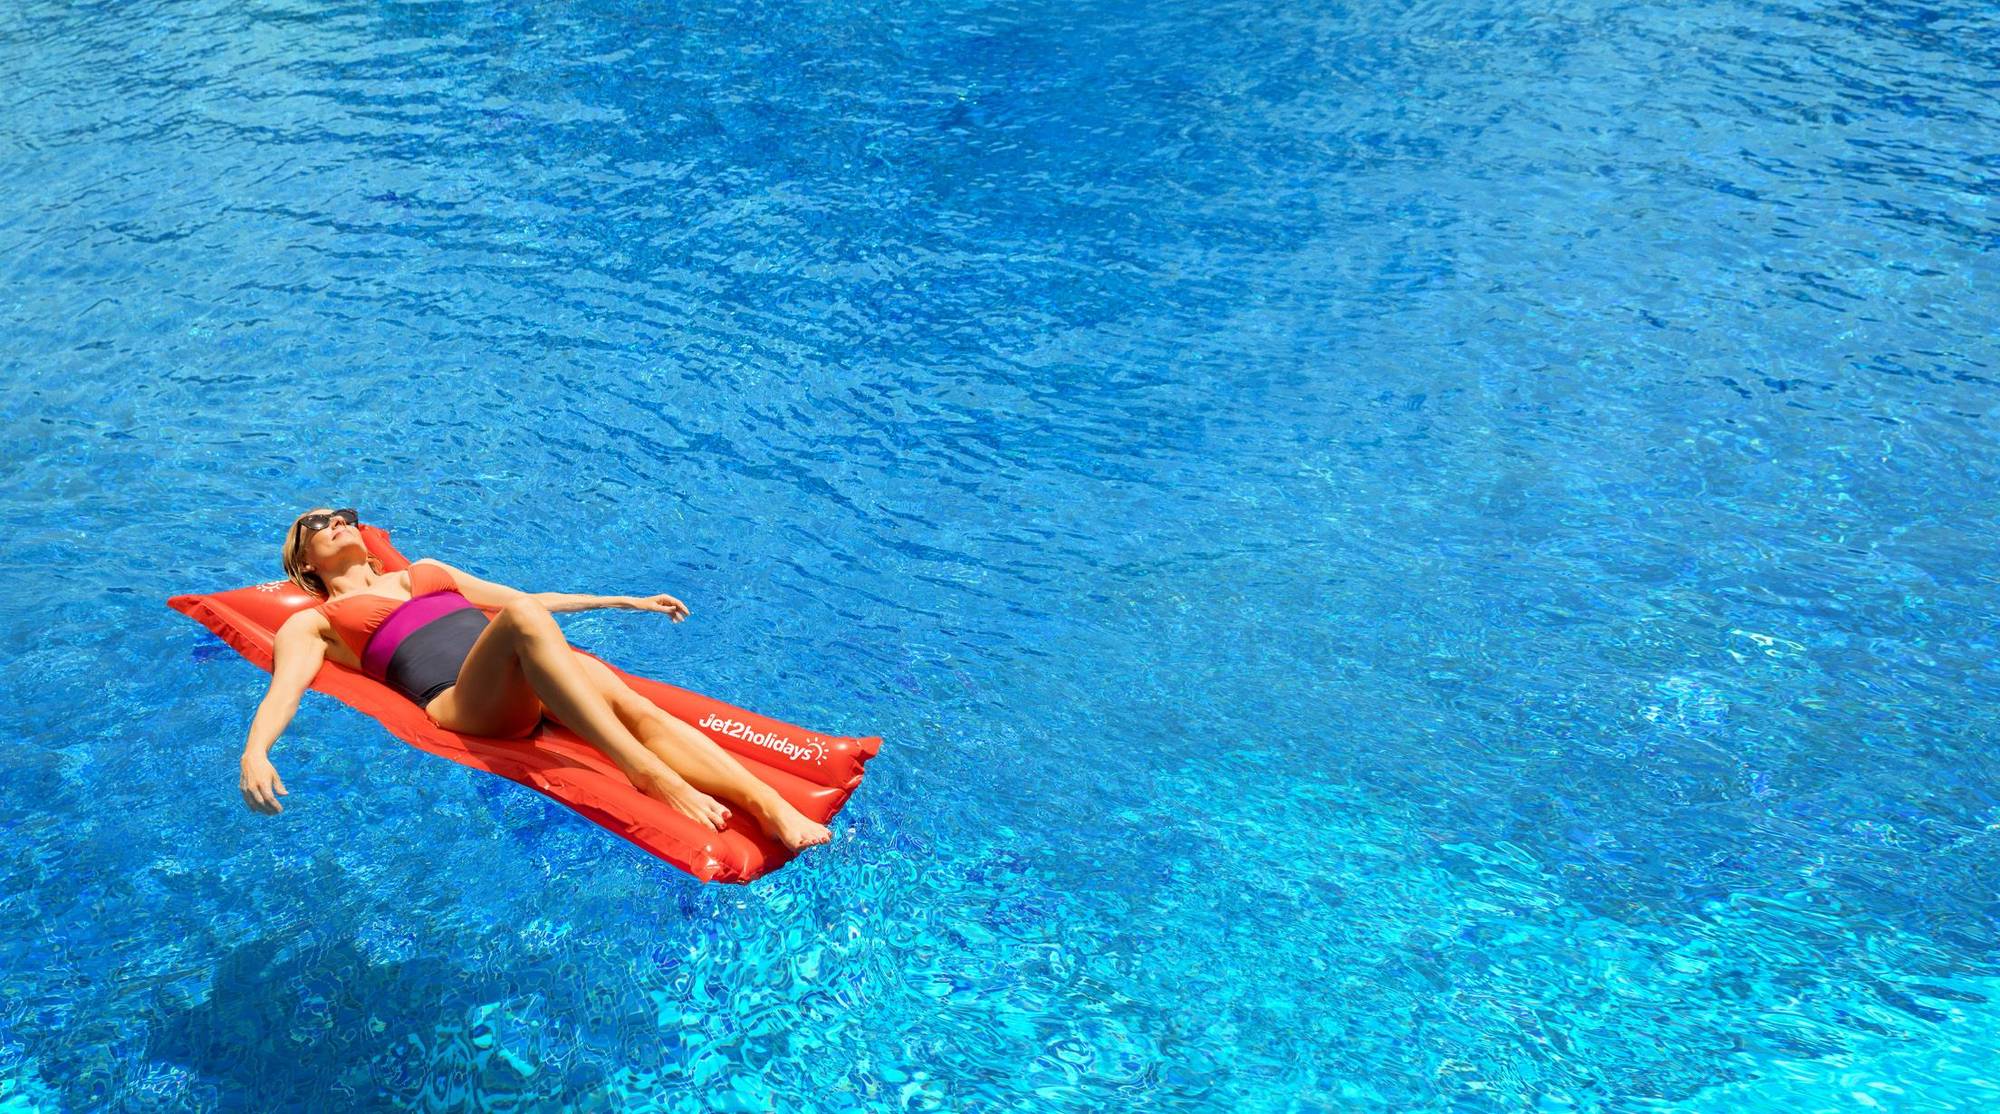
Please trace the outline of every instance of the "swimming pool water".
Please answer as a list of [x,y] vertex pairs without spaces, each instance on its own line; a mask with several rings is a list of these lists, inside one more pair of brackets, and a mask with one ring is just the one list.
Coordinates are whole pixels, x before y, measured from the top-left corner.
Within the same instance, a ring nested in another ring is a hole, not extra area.
[[[1995,4],[1031,3],[28,3],[0,8],[4,429],[0,483],[0,1110],[1985,1110],[2000,1102],[2000,800],[1994,788],[2000,141]],[[692,615],[565,614],[568,635],[628,668],[816,729],[887,740],[827,847],[748,887],[702,886],[526,789],[424,755],[315,693],[272,754],[291,791],[281,818],[242,807],[235,764],[266,677],[162,601],[276,577],[283,526],[306,506],[353,504],[418,554],[531,590],[677,594]]]

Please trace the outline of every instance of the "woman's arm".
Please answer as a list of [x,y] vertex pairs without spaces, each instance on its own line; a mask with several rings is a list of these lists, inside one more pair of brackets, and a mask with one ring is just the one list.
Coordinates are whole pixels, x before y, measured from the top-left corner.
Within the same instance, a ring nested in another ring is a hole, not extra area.
[[315,625],[324,622],[315,612],[302,612],[285,621],[274,637],[274,662],[271,683],[254,716],[241,762],[242,773],[241,788],[247,806],[257,811],[273,814],[283,811],[275,797],[288,793],[267,755],[295,715],[303,693],[324,662],[326,647]]
[[458,590],[469,602],[482,607],[500,607],[521,596],[531,596],[539,601],[551,612],[580,611],[599,608],[631,608],[633,598],[628,596],[608,596],[551,592],[528,593],[503,585],[483,580],[443,562],[427,557],[412,563],[427,563],[443,569],[450,574]]

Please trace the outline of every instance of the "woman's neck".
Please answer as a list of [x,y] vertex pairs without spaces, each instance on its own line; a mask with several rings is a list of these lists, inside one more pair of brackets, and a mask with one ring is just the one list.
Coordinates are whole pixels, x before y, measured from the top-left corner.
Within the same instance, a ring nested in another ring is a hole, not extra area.
[[352,592],[368,590],[378,580],[388,574],[376,574],[364,560],[329,578],[323,578],[330,597],[344,595]]

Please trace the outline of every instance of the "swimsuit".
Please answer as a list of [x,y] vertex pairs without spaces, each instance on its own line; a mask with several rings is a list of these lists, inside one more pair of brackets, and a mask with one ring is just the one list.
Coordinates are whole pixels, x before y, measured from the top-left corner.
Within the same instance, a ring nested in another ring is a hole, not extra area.
[[337,634],[361,662],[363,673],[393,688],[422,707],[455,683],[468,651],[489,622],[486,614],[457,591],[450,574],[436,565],[414,564],[409,566],[413,597],[406,601],[373,593],[358,593],[316,606],[332,624]]

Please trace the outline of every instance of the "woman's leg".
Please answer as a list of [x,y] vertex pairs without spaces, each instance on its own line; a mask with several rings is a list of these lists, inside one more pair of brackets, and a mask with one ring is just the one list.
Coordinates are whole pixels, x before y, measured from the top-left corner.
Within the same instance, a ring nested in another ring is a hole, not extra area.
[[698,729],[662,709],[634,689],[600,660],[572,649],[578,665],[590,678],[624,724],[648,749],[696,788],[746,809],[770,835],[794,850],[830,839],[826,827],[806,817],[766,783],[755,777],[731,754]]
[[516,737],[530,732],[544,713],[550,714],[611,758],[640,790],[667,802],[711,830],[719,830],[728,813],[722,805],[686,781],[632,734],[604,697],[595,682],[577,663],[579,659],[548,610],[528,596],[505,605],[471,647],[454,686],[434,699],[426,710],[441,727],[470,734]]

